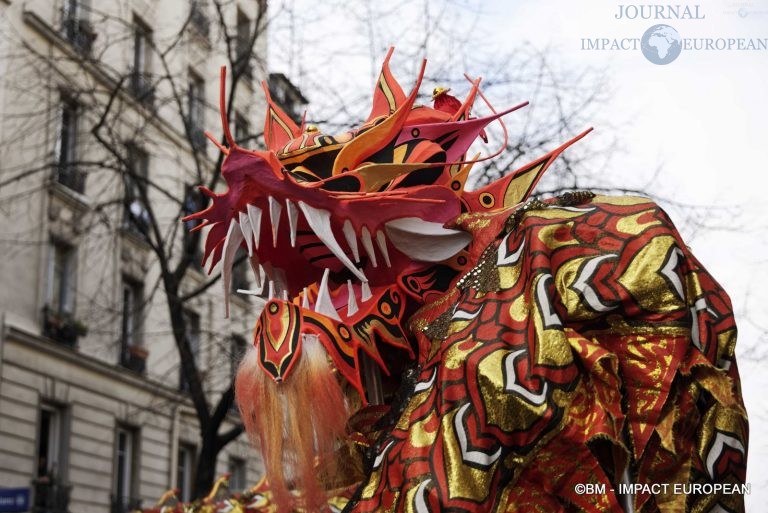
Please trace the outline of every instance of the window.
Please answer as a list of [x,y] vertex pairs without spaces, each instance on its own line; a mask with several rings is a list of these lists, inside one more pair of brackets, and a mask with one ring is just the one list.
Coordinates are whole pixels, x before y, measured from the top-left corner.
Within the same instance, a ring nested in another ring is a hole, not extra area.
[[[245,338],[236,334],[232,334],[230,338],[230,379],[234,382],[239,365],[247,350],[248,344]],[[239,409],[236,401],[232,401],[231,410],[235,415],[239,415]]]
[[230,475],[229,482],[229,490],[235,492],[240,492],[246,490],[246,462],[242,459],[233,457],[229,459],[229,471]]
[[77,274],[77,252],[75,247],[62,241],[52,240],[50,247],[47,300],[43,313],[43,331],[44,335],[60,343],[74,348],[79,337],[87,334],[87,327],[74,317]]
[[[185,310],[184,313],[186,335],[189,341],[191,351],[194,359],[195,365],[199,366],[200,346],[200,318],[198,314],[189,310]],[[180,368],[180,391],[185,392],[191,391],[189,385],[183,374],[183,368]]]
[[204,129],[205,123],[204,119],[205,105],[205,84],[203,79],[191,70],[189,74],[188,95],[188,119],[190,136],[192,146],[197,149],[205,148],[205,142]]
[[126,228],[142,235],[147,236],[150,223],[150,216],[145,202],[148,195],[149,163],[149,156],[145,151],[135,146],[128,146],[128,169],[125,175],[125,222]]
[[51,257],[49,263],[49,296],[48,305],[53,312],[61,314],[72,315],[74,311],[76,284],[76,250],[73,246],[61,241],[55,240],[51,244]]
[[247,344],[246,339],[239,335],[233,334],[230,340],[230,349],[231,359],[230,374],[232,378],[234,378],[240,363],[247,349]]
[[198,34],[204,38],[208,38],[210,29],[210,23],[206,13],[206,6],[203,0],[192,0],[190,9],[190,25]]
[[85,175],[77,167],[77,150],[79,107],[76,101],[62,93],[58,124],[58,135],[55,150],[56,178],[59,183],[79,193],[83,193],[85,186]]
[[114,474],[112,502],[112,513],[127,513],[136,509],[140,508],[140,501],[137,497],[138,473],[138,430],[132,427],[124,426],[117,427],[115,439]]
[[61,31],[64,37],[73,45],[75,49],[85,55],[90,54],[96,35],[91,24],[87,20],[88,9],[86,3],[82,0],[64,0],[62,6],[61,27]]
[[177,464],[177,481],[176,486],[179,490],[178,497],[182,502],[189,502],[191,499],[193,480],[193,476],[195,465],[195,458],[196,450],[194,446],[189,444],[180,444],[178,451]]
[[251,20],[242,11],[238,10],[237,15],[236,52],[237,50],[237,64],[242,68],[245,77],[252,78],[253,70],[250,63],[251,49]]
[[234,134],[235,140],[238,144],[245,144],[249,138],[250,132],[250,127],[246,117],[239,113],[236,113],[235,118],[235,126],[234,124],[235,132]]
[[138,18],[135,17],[133,31],[133,66],[131,76],[131,88],[133,93],[139,101],[147,105],[151,105],[154,101],[154,89],[152,84],[151,69],[152,32],[150,28]]
[[40,410],[37,452],[37,464],[34,483],[35,511],[66,511],[68,505],[70,488],[63,485],[65,477],[65,460],[66,432],[64,424],[65,413],[63,409],[49,404],[43,404]]
[[[197,243],[192,249],[193,269],[202,270],[203,248],[204,237],[202,237],[198,234],[194,234],[190,230],[199,224],[201,221],[189,220],[184,223],[186,228],[183,233],[185,247],[189,238],[197,237]],[[190,185],[185,185],[184,213],[185,216],[199,211],[204,208],[205,202],[199,191],[194,187]]]
[[147,352],[142,346],[143,311],[143,284],[130,278],[124,277],[122,289],[122,303],[120,351],[120,365],[139,373],[144,373]]
[[268,87],[273,100],[279,105],[286,114],[298,124],[302,122],[302,117],[299,113],[308,102],[299,89],[282,73],[270,73],[268,79]]

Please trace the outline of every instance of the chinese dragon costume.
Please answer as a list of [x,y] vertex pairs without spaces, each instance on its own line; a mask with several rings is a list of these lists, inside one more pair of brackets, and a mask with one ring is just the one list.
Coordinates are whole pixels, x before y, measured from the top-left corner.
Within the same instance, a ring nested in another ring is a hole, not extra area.
[[[244,291],[260,309],[251,349],[241,364],[236,381],[237,401],[247,430],[263,456],[267,478],[237,506],[243,511],[450,512],[576,511],[677,512],[743,511],[743,495],[719,486],[720,493],[621,493],[620,484],[719,483],[737,488],[745,482],[748,430],[734,354],[736,328],[728,296],[691,254],[665,212],[646,198],[600,196],[579,190],[546,200],[530,199],[535,185],[558,155],[587,132],[477,191],[465,188],[471,167],[482,158],[467,158],[470,147],[490,123],[525,104],[496,113],[472,79],[466,100],[446,102],[446,89],[435,90],[435,108],[416,104],[425,63],[413,88],[406,94],[389,70],[390,49],[375,88],[371,113],[361,126],[336,136],[290,119],[268,95],[263,152],[238,147],[229,132],[222,91],[222,118],[227,145],[216,143],[226,155],[221,172],[228,188],[221,194],[202,188],[211,206],[186,218],[206,230],[205,259],[210,267],[221,265],[227,315],[232,266],[239,247],[246,251],[255,276],[256,290]],[[480,96],[493,115],[473,118],[469,110]]]

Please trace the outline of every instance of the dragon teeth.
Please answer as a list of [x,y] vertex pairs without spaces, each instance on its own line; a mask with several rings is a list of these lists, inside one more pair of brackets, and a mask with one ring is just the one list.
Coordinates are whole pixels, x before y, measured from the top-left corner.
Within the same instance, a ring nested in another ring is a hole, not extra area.
[[347,312],[348,316],[354,315],[359,309],[357,303],[353,286],[351,280],[347,280],[348,301]]
[[355,263],[359,263],[360,261],[359,251],[357,242],[357,238],[355,233],[354,228],[350,220],[346,220],[343,225],[343,231],[346,241],[352,252],[354,259]]
[[337,311],[333,305],[328,287],[329,269],[325,269],[319,288],[317,300],[315,304],[315,311],[338,321],[341,321]]
[[361,233],[361,237],[362,243],[371,261],[372,266],[375,268],[377,267],[377,261],[370,233],[367,227],[363,226]]
[[248,215],[243,212],[239,212],[239,224],[240,230],[245,240],[247,247],[249,257],[253,257],[253,234],[250,221]]
[[369,284],[366,280],[361,283],[361,302],[365,302],[371,298],[372,296]]
[[250,226],[253,233],[254,241],[254,245],[257,250],[259,246],[260,234],[262,211],[258,208],[252,205],[248,204],[247,207],[247,212],[250,223]]
[[376,241],[379,249],[381,253],[384,258],[387,267],[391,267],[391,263],[387,247],[387,243],[385,235],[383,231],[379,230],[376,234]]
[[264,272],[259,262],[258,255],[254,254],[249,259],[250,263],[255,279],[255,285],[259,292],[263,291],[265,282],[265,277]]
[[303,291],[302,304],[302,308],[309,309],[310,305],[309,304],[308,291],[307,287],[304,287]]
[[237,289],[236,292],[240,294],[254,296],[258,297],[261,293],[261,290],[257,289]]
[[360,270],[355,267],[338,243],[333,235],[330,220],[331,215],[329,211],[315,208],[299,200],[298,205],[304,214],[310,227],[317,236],[342,263],[362,281],[367,281],[365,274]]
[[273,247],[276,247],[277,243],[277,239],[280,216],[282,209],[282,205],[276,199],[271,196],[268,197],[270,219],[272,230],[272,235]]
[[238,248],[243,240],[242,233],[239,226],[236,221],[232,218],[224,244],[222,267],[222,279],[224,288],[225,318],[229,318],[230,308],[230,296],[232,277],[232,269],[234,258]]
[[294,203],[287,198],[286,203],[288,218],[290,233],[290,239],[291,247],[295,247],[296,243],[297,228],[298,216],[298,210]]

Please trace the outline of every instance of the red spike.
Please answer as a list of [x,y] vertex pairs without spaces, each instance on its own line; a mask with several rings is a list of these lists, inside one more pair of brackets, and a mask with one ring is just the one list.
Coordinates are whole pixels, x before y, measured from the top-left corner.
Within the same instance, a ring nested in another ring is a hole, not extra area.
[[222,145],[216,138],[216,137],[207,130],[206,131],[205,129],[204,134],[220,151],[226,155],[230,154],[229,153],[229,149]]
[[202,186],[198,186],[198,190],[204,195],[212,199],[216,197],[215,193],[205,186],[201,185]]
[[207,220],[204,220],[203,222],[196,226],[190,229],[190,233],[193,233],[202,230],[202,229],[210,224]]

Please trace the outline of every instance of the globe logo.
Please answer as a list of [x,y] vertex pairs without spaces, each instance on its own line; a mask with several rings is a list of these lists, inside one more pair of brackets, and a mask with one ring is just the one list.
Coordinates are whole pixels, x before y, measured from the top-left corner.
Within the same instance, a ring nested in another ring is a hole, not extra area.
[[665,65],[674,61],[680,54],[682,49],[681,38],[679,34],[673,27],[663,24],[659,24],[653,26],[646,30],[641,39],[641,50],[644,56],[652,63],[659,65]]

